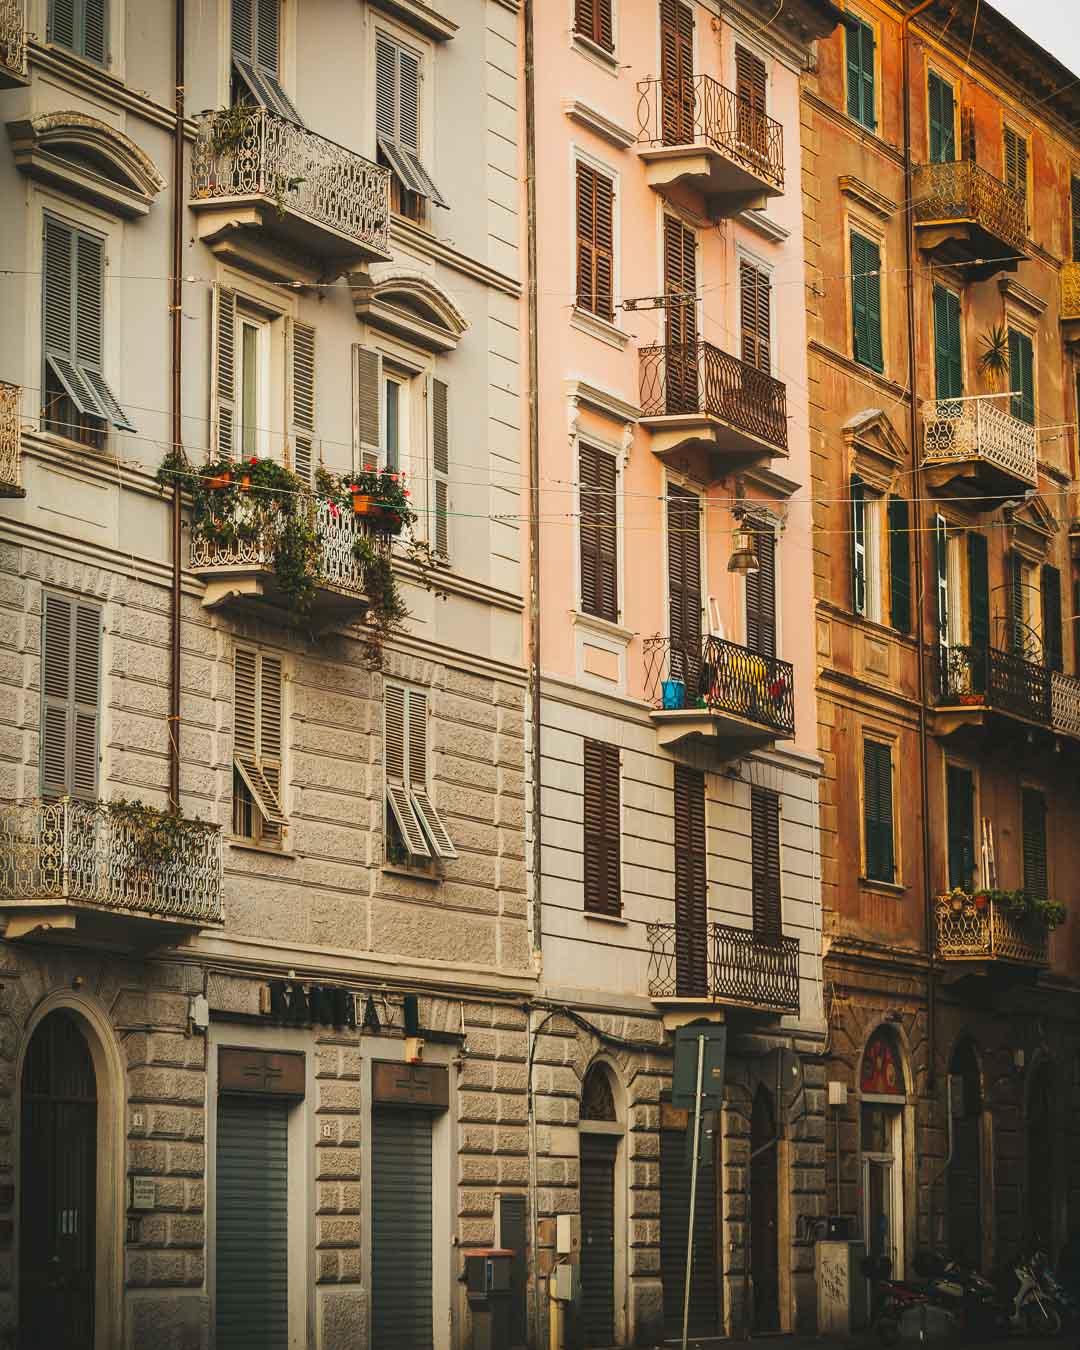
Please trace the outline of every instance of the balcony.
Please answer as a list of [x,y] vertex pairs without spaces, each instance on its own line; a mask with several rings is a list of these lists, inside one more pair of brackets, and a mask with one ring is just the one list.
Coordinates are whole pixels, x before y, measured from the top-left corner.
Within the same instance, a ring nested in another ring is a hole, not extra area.
[[1051,728],[1055,734],[1080,740],[1080,679],[1070,676],[1058,671],[1051,671],[1050,676],[1050,706]]
[[1026,198],[971,160],[962,161],[922,164],[915,169],[913,185],[914,224],[920,249],[939,263],[978,263],[965,271],[965,280],[981,280],[1001,271],[1016,271],[1018,262],[1028,257]]
[[1037,440],[1035,427],[1009,414],[1005,396],[979,396],[947,400],[927,400],[922,405],[923,439],[922,463],[930,490],[943,490],[949,495],[966,495],[978,500],[981,509],[989,510],[1037,485]]
[[771,375],[701,340],[693,343],[654,345],[639,349],[641,424],[652,432],[652,451],[664,462],[689,472],[700,481],[711,482],[739,468],[787,455],[788,437],[785,384]]
[[783,194],[784,178],[782,125],[708,75],[699,75],[688,81],[643,80],[638,83],[638,154],[645,164],[646,182],[662,193],[678,184],[693,189],[707,198],[712,215],[731,216],[742,210],[764,208],[770,198]]
[[799,941],[792,937],[767,938],[751,930],[710,921],[700,934],[670,923],[650,923],[645,930],[649,949],[648,994],[656,1002],[725,1005],[769,1014],[800,1013],[799,965]]
[[1063,340],[1070,346],[1080,346],[1080,261],[1064,263],[1061,272],[1061,292],[1059,314]]
[[948,894],[937,897],[937,954],[945,962],[995,962],[1037,968],[1048,965],[1049,936],[1047,926],[1034,917],[1014,918],[989,895],[976,895],[962,898]]
[[[63,800],[36,799],[0,804],[0,913],[6,920],[5,935],[9,940],[33,934],[35,940],[55,933],[64,941],[75,928],[92,944],[155,946],[222,923],[220,828],[201,821],[155,815],[157,822],[168,821],[167,832],[159,834],[135,813],[101,801]],[[167,857],[161,862],[161,840],[167,839]]]
[[0,89],[26,85],[28,78],[26,0],[0,0]]
[[264,108],[244,106],[201,116],[192,153],[191,208],[198,216],[198,235],[218,255],[249,270],[280,279],[331,280],[367,262],[389,259],[390,171]]
[[19,386],[0,381],[0,498],[25,497],[25,492],[21,483],[21,424],[20,413],[21,391]]
[[707,742],[730,759],[780,739],[794,737],[794,673],[791,664],[712,635],[705,635],[691,652],[672,645],[671,639],[659,636],[643,639],[646,699],[654,706],[651,714],[660,747],[675,748],[689,741]]

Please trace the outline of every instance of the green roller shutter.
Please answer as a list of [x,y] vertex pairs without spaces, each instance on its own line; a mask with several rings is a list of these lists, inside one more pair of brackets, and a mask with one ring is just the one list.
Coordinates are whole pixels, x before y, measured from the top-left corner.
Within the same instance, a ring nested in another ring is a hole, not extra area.
[[931,162],[938,163],[955,161],[955,119],[953,87],[931,71],[928,77],[929,130],[929,157]]
[[385,1108],[372,1111],[372,1347],[381,1350],[431,1350],[433,1343],[433,1260],[431,1114],[419,1111]]
[[934,319],[936,398],[940,399],[960,398],[963,391],[960,324],[961,310],[959,297],[953,292],[942,286],[934,286]]
[[974,776],[970,770],[954,764],[946,764],[948,850],[948,882],[950,889],[957,887],[970,891],[974,885],[975,864]]
[[[686,1129],[662,1129],[660,1137],[660,1253],[665,1336],[672,1341],[681,1336],[684,1300],[691,1174]],[[716,1233],[716,1170],[712,1158],[699,1168],[696,1200],[689,1319],[689,1335],[694,1338],[719,1336],[719,1290]],[[692,1115],[687,1128],[693,1133]]]
[[853,354],[855,360],[879,372],[883,371],[880,263],[880,249],[876,243],[852,232],[850,240],[850,262],[852,306]]
[[1010,412],[1013,417],[1033,425],[1035,418],[1035,404],[1033,370],[1033,346],[1029,336],[1011,327],[1008,331],[1009,379],[1013,396],[1010,402]]
[[909,504],[905,498],[890,495],[888,502],[889,552],[890,576],[890,622],[892,627],[903,633],[911,633],[911,589]]

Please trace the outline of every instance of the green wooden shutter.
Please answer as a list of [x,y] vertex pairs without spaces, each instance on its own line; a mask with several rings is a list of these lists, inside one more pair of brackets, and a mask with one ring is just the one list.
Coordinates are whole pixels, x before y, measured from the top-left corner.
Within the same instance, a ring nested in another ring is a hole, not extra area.
[[780,852],[779,798],[777,793],[753,785],[751,789],[752,897],[752,919],[754,933],[762,942],[777,944],[782,936],[782,898]]
[[291,367],[290,396],[290,433],[293,469],[306,485],[310,485],[312,478],[316,399],[315,391],[316,331],[313,326],[292,319],[290,327]]
[[1043,564],[1041,571],[1041,586],[1043,629],[1044,663],[1050,670],[1063,671],[1063,637],[1061,575],[1057,568],[1049,564]]
[[959,296],[942,286],[934,286],[934,321],[936,398],[941,399],[960,398],[963,391],[961,352],[961,312]]
[[1027,190],[1027,172],[1028,144],[1026,138],[1009,126],[1005,126],[1003,131],[1005,179],[1006,185],[1023,199],[1026,206]]
[[107,15],[106,0],[49,0],[47,22],[47,41],[66,48],[99,64],[105,64],[107,56],[106,23]]
[[898,496],[890,496],[888,500],[889,551],[890,571],[890,620],[892,627],[903,633],[911,632],[911,586],[910,573],[911,553],[909,504],[907,500]]
[[929,156],[931,162],[940,163],[955,161],[955,117],[953,87],[934,72],[928,74],[929,130]]
[[866,584],[866,508],[864,484],[858,475],[852,475],[850,481],[851,512],[852,524],[852,609],[855,614],[865,615],[867,607]]
[[879,372],[883,370],[883,353],[881,319],[880,251],[876,243],[853,233],[850,246],[851,266],[853,353],[855,360]]
[[1023,862],[1023,889],[1030,895],[1044,900],[1049,897],[1048,882],[1046,818],[1047,810],[1045,795],[1036,789],[1022,788],[1022,840]]
[[934,517],[936,587],[936,607],[939,647],[946,648],[949,644],[949,605],[947,551],[947,523],[944,517],[939,514]]
[[866,739],[863,749],[865,861],[867,879],[893,883],[895,875],[891,746]]
[[985,653],[989,647],[990,632],[988,549],[986,535],[972,531],[967,534],[970,644],[977,653]]
[[975,847],[974,780],[972,772],[964,767],[949,763],[946,767],[947,813],[948,884],[950,889],[958,887],[971,891],[975,881]]
[[1035,420],[1034,384],[1033,379],[1033,348],[1030,336],[1011,327],[1008,331],[1009,365],[1009,376],[1011,388],[1014,392],[1010,404],[1011,416],[1033,425]]
[[845,19],[846,29],[847,103],[848,115],[871,131],[876,127],[875,106],[874,69],[875,46],[873,30],[869,25],[849,16]]
[[1023,591],[1024,587],[1023,564],[1022,557],[1014,550],[1007,555],[1008,583],[1008,614],[1010,650],[1017,654],[1023,654],[1027,646]]

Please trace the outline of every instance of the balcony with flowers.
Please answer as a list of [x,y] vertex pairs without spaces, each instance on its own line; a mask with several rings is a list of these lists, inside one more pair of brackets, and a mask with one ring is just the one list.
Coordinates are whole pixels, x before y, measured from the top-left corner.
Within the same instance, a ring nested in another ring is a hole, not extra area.
[[1064,906],[1021,890],[977,889],[972,891],[956,888],[937,897],[937,955],[945,962],[981,962],[1036,968],[1047,967],[1049,960],[1049,933],[1064,921],[1066,914]]

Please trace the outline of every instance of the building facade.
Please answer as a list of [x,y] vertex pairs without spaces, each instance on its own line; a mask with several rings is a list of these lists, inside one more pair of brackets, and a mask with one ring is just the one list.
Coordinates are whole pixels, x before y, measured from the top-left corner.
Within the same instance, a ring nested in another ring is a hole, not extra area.
[[890,5],[853,0],[804,79],[802,106],[812,464],[825,995],[829,1024],[829,1207],[899,1273],[930,1242],[986,1269],[1035,1239],[1057,1251],[1080,1224],[1075,1123],[1080,1069],[1076,1015],[1077,925],[1068,909],[1077,861],[1080,664],[1078,615],[1075,273],[1080,234],[1076,89],[1072,75],[988,6]]
[[[105,4],[32,0],[0,11],[2,407],[3,740],[0,905],[2,911],[5,1277],[0,1320],[21,1345],[192,1350],[207,1346],[457,1346],[469,1340],[459,1249],[501,1238],[524,1258],[526,1002],[535,985],[527,918],[519,434],[518,7],[495,0]],[[367,499],[385,489],[418,520],[397,545]],[[397,598],[412,615],[395,627]]]

